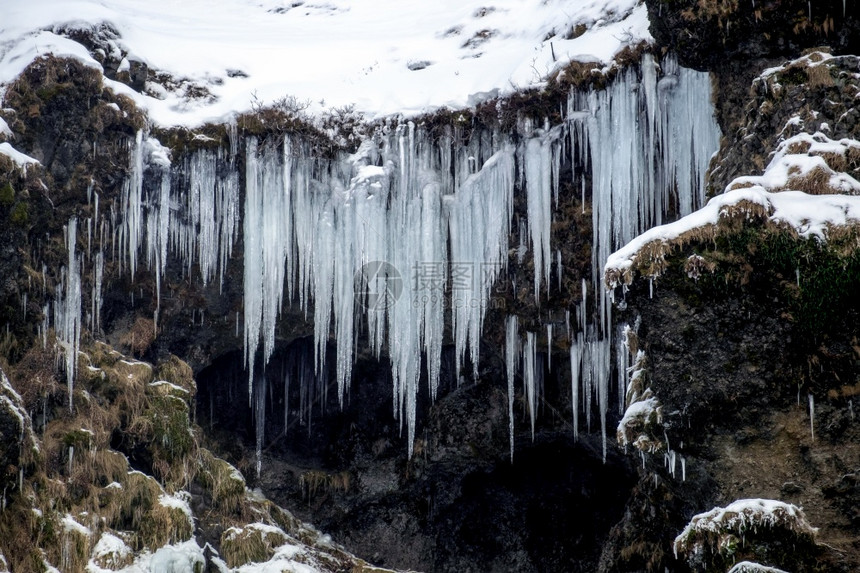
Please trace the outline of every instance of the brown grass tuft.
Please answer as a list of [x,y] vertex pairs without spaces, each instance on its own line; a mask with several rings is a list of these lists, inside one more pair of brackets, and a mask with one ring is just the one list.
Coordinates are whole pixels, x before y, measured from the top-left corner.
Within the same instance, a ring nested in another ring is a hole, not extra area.
[[251,524],[242,528],[232,527],[225,531],[221,539],[221,554],[229,567],[233,568],[249,563],[259,563],[267,561],[274,555],[274,549],[288,541],[286,535],[277,528],[270,526],[263,526],[259,524]]
[[127,348],[133,356],[141,356],[150,348],[156,337],[155,322],[151,319],[142,317],[138,317],[130,329],[122,338],[120,343]]

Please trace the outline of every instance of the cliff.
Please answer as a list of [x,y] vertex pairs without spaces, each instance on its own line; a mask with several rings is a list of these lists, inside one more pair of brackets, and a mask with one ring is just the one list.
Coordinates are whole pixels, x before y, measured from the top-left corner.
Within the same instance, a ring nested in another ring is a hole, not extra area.
[[[76,57],[40,56],[4,88],[0,128],[0,298],[4,509],[0,517],[0,551],[11,571],[58,570],[254,570],[252,563],[325,571],[374,570],[369,564],[419,570],[631,571],[852,571],[860,567],[857,513],[860,454],[853,401],[860,383],[857,221],[860,215],[857,18],[851,2],[826,4],[646,1],[652,40],[633,39],[606,64],[573,62],[553,69],[535,89],[488,93],[471,107],[369,120],[352,107],[316,117],[295,97],[255,104],[227,120],[183,127],[154,123],[137,98],[155,83],[204,103],[209,96],[117,51],[119,32],[108,27],[56,29],[100,63],[101,71]],[[573,39],[602,26],[590,20],[580,28],[552,32]]]

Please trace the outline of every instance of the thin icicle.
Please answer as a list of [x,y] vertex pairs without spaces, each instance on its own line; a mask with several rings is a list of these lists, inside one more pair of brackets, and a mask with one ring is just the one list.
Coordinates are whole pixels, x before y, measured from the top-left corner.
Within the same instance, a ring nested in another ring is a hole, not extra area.
[[580,406],[579,402],[580,384],[580,377],[584,345],[582,338],[582,333],[580,333],[576,341],[571,341],[570,352],[571,386],[571,405],[573,421],[573,431],[574,439],[578,439],[579,419],[579,414]]
[[538,367],[536,343],[536,333],[527,331],[525,344],[523,350],[523,374],[526,399],[530,419],[532,440],[534,440],[534,435],[537,406],[537,399],[539,379],[542,375],[542,371],[538,372]]
[[510,450],[511,462],[513,462],[514,448],[514,421],[513,416],[514,394],[514,381],[515,373],[519,365],[520,355],[519,344],[518,319],[516,315],[509,315],[506,321],[506,357],[507,379],[509,430]]

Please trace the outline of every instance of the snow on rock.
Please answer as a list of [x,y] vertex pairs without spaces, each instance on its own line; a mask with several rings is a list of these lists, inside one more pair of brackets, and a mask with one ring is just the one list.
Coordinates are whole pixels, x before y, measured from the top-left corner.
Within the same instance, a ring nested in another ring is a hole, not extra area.
[[13,134],[6,121],[0,116],[0,138],[6,139],[7,138],[12,138]]
[[674,542],[675,557],[680,553],[699,552],[708,541],[716,541],[715,545],[721,548],[725,537],[730,535],[742,538],[745,535],[752,535],[758,529],[764,528],[785,530],[797,537],[806,537],[814,539],[817,529],[809,524],[802,509],[794,505],[775,500],[759,499],[742,499],[734,502],[723,508],[717,507],[707,512],[695,515]]
[[[37,165],[41,163],[39,161],[17,150],[8,142],[2,142],[0,145],[0,154],[10,158],[23,173],[26,173],[28,167],[32,165]],[[5,127],[8,132],[8,126],[3,122],[0,126],[0,134],[4,134],[3,128]]]
[[91,555],[91,559],[87,567],[88,572],[95,573],[102,569],[103,567],[109,570],[115,570],[123,566],[131,557],[133,553],[132,549],[119,537],[109,532],[104,532],[99,539],[93,548]]
[[65,532],[73,532],[78,533],[86,537],[90,537],[92,533],[90,529],[82,525],[73,518],[70,514],[66,514],[61,520]]
[[785,140],[780,143],[771,161],[762,175],[738,177],[727,186],[727,191],[754,186],[760,186],[769,191],[778,191],[786,189],[801,190],[816,194],[843,194],[856,195],[860,194],[860,182],[846,172],[852,162],[860,158],[860,142],[847,138],[834,140],[819,131],[813,134],[800,133]]
[[652,453],[661,448],[662,444],[649,436],[649,429],[662,422],[662,407],[657,399],[651,396],[649,390],[646,398],[631,404],[626,410],[617,427],[617,437],[619,444],[625,447],[631,445],[638,449]]
[[203,550],[193,538],[185,542],[164,546],[151,555],[144,555],[134,564],[143,571],[162,571],[176,573],[195,573],[205,567],[205,558]]
[[644,276],[657,277],[665,269],[665,258],[674,247],[683,245],[693,240],[710,239],[718,234],[718,224],[722,218],[744,217],[748,219],[756,217],[765,217],[769,223],[789,227],[802,238],[826,241],[831,228],[857,224],[860,220],[860,197],[840,195],[811,195],[797,191],[788,191],[773,193],[757,185],[747,188],[737,189],[711,199],[705,207],[673,223],[655,227],[643,233],[609,256],[604,268],[604,278],[606,286],[611,289],[623,284],[629,284],[633,279],[634,270],[639,270]]
[[165,494],[159,495],[159,504],[167,508],[180,510],[180,511],[185,514],[193,530],[194,523],[193,514],[190,506],[191,496],[187,491],[179,491],[171,495]]
[[465,107],[502,93],[543,84],[544,78],[573,59],[608,63],[623,47],[650,40],[646,5],[635,0],[556,0],[530,4],[515,0],[442,0],[433,4],[414,0],[384,0],[368,3],[334,0],[319,4],[270,0],[230,0],[214,3],[198,0],[174,2],[32,0],[4,5],[0,44],[0,85],[11,83],[33,60],[48,53],[75,58],[97,69],[103,68],[83,46],[66,37],[72,30],[92,37],[106,59],[115,62],[121,74],[130,74],[136,65],[144,65],[172,79],[163,83],[147,82],[141,93],[115,80],[106,82],[114,91],[132,96],[160,125],[195,125],[224,119],[239,110],[250,110],[252,97],[268,103],[289,94],[310,102],[312,112],[354,104],[357,110],[373,117],[402,113],[408,116],[443,106]]
[[748,561],[743,561],[734,565],[727,573],[788,573],[784,570]]

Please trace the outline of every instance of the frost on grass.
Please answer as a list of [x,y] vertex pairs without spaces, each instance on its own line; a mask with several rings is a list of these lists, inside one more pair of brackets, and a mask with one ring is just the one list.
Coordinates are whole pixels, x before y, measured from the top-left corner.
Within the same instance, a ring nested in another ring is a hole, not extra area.
[[717,507],[707,512],[695,515],[674,542],[674,551],[677,558],[683,558],[693,569],[709,564],[717,565],[724,562],[730,563],[741,557],[749,557],[764,560],[780,556],[785,548],[792,547],[802,553],[805,549],[809,555],[814,544],[817,530],[808,522],[802,508],[776,500],[756,499],[737,500],[726,507]]
[[[636,324],[633,328],[626,324],[622,327],[617,354],[626,359],[619,361],[619,372],[624,382],[625,393],[622,398],[626,408],[616,430],[617,442],[624,447],[632,446],[644,453],[654,453],[667,449],[660,437],[663,433],[662,419],[663,407],[650,389],[646,354],[639,346]],[[632,356],[632,364],[627,365]]]

